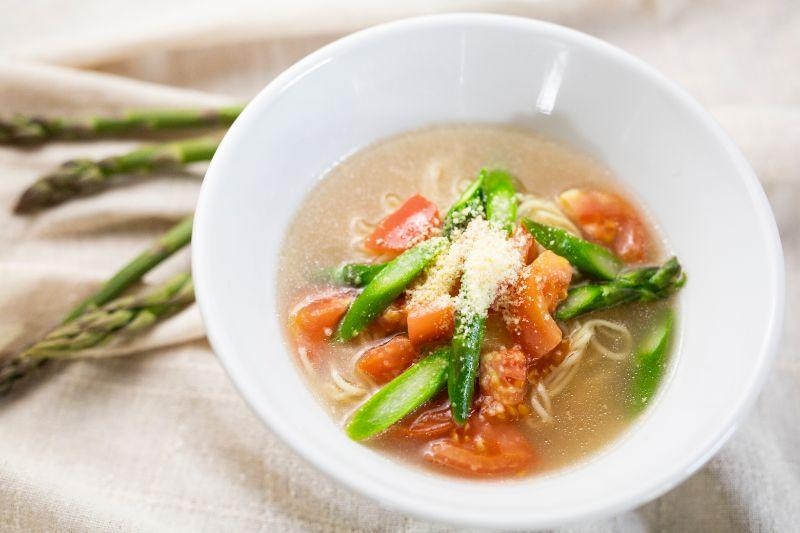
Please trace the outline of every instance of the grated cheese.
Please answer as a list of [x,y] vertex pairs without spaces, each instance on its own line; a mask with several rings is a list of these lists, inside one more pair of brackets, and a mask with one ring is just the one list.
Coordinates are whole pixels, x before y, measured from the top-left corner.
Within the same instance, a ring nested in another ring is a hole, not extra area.
[[423,308],[444,307],[453,302],[450,293],[455,286],[463,270],[464,260],[469,250],[469,244],[471,237],[468,229],[458,234],[454,235],[452,245],[443,253],[439,254],[423,280],[412,288],[409,293],[409,306]]
[[459,294],[456,300],[456,308],[459,313],[466,316],[484,315],[499,293],[501,287],[514,284],[523,265],[523,261],[519,248],[512,239],[507,239],[505,231],[491,226],[485,219],[479,218],[471,221],[463,236],[469,235],[469,250],[464,260],[463,273]]

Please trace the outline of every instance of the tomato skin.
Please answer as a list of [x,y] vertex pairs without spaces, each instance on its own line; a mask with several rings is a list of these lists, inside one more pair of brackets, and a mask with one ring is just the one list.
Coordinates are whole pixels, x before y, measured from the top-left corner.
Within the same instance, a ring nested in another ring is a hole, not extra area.
[[645,260],[651,247],[651,239],[641,216],[634,206],[617,194],[590,189],[570,189],[559,195],[558,202],[565,213],[581,230],[587,238],[611,249],[626,262],[636,263]]
[[307,341],[320,342],[330,337],[341,319],[344,315],[355,297],[355,291],[346,290],[344,291],[332,291],[312,296],[294,310],[291,317],[291,321],[298,335],[303,337]]
[[455,314],[452,304],[448,303],[440,305],[433,305],[429,307],[410,306],[408,310],[407,319],[408,335],[414,345],[419,346],[438,340],[446,339],[452,337],[455,326]]
[[398,425],[396,426],[399,434],[405,437],[415,439],[428,440],[448,435],[457,427],[452,417],[449,400],[446,396],[441,400],[430,404],[426,407],[413,413]]
[[417,193],[407,199],[398,209],[380,221],[375,229],[365,240],[365,248],[378,254],[390,254],[397,255],[432,235],[441,224],[441,219],[436,205]]
[[543,356],[555,348],[562,341],[563,333],[551,315],[558,303],[566,297],[573,270],[568,261],[546,249],[533,262],[524,269],[520,291],[509,309],[510,318],[506,322],[509,332],[531,358],[536,359]]
[[396,335],[383,343],[366,350],[356,363],[356,367],[362,372],[368,375],[379,384],[387,383],[399,375],[410,366],[418,354],[408,337],[401,335]]
[[432,441],[428,446],[424,456],[427,460],[439,465],[457,470],[466,474],[478,476],[489,476],[502,474],[523,473],[530,470],[536,464],[536,456],[532,447],[523,434],[512,423],[491,421],[479,414],[471,416],[466,425],[455,430],[451,436]]

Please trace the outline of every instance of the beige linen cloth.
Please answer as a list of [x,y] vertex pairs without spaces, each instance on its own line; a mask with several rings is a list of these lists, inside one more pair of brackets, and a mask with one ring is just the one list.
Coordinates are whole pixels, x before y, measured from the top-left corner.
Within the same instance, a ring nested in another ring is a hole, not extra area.
[[[394,18],[437,11],[480,10],[514,13],[554,21],[594,34],[638,55],[680,83],[714,114],[749,157],[770,197],[782,234],[788,275],[786,328],[777,361],[756,408],[728,444],[708,465],[670,493],[634,511],[601,522],[575,525],[570,531],[800,531],[800,358],[800,117],[800,3],[795,0],[726,1],[590,0],[519,2],[284,2],[210,1],[6,0],[0,3],[0,112],[82,115],[140,107],[203,106],[249,99],[277,73],[308,52],[351,30]],[[389,511],[341,487],[312,468],[266,429],[242,401],[206,344],[197,310],[191,308],[127,347],[137,355],[50,365],[0,401],[0,531],[423,531],[448,529]],[[164,175],[65,205],[33,218],[10,215],[14,199],[33,178],[73,156],[100,156],[126,150],[135,142],[56,143],[28,151],[0,147],[0,352],[7,353],[29,342],[168,226],[193,209],[203,168],[179,176]],[[149,282],[189,266],[185,251],[147,278]],[[736,288],[731,286],[731,301],[722,305],[736,305]]]

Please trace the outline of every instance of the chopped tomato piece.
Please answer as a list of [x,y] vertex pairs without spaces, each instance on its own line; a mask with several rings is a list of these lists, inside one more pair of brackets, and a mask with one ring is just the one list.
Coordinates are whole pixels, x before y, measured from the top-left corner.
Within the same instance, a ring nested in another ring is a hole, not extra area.
[[569,189],[558,196],[558,201],[567,216],[574,222],[589,239],[610,248],[626,262],[639,262],[645,259],[651,246],[650,237],[639,213],[627,200],[616,194],[589,189]]
[[480,375],[481,397],[480,405],[481,413],[487,416],[508,420],[515,419],[520,415],[526,414],[524,408],[521,413],[519,408],[524,400],[527,381],[527,356],[518,345],[485,353],[481,357]]
[[359,359],[356,365],[358,369],[371,377],[379,384],[385,383],[390,381],[399,375],[410,366],[417,355],[417,351],[405,335],[397,335],[383,343],[368,349],[364,353]]
[[374,231],[366,238],[365,243],[366,248],[377,253],[399,254],[432,235],[441,222],[437,206],[422,196],[417,194],[411,197],[394,212],[380,221]]
[[520,225],[515,227],[511,240],[518,249],[525,265],[529,264],[535,259],[538,254],[536,244],[531,234]]
[[427,440],[440,437],[447,435],[457,427],[452,417],[449,399],[445,396],[443,400],[438,401],[431,404],[422,410],[411,414],[407,419],[400,423],[397,427],[401,435],[411,438]]
[[492,475],[514,473],[523,473],[530,470],[536,462],[534,450],[523,434],[512,423],[491,421],[480,415],[473,415],[464,427],[456,429],[450,437],[438,439],[430,443],[425,453],[426,459],[437,464],[458,470],[464,473],[475,475]]
[[566,297],[573,270],[568,261],[550,251],[544,251],[533,263],[524,268],[521,286],[508,311],[506,319],[507,327],[512,336],[523,348],[529,356],[535,359],[543,356],[552,350],[561,342],[563,334],[551,315],[558,303]]
[[548,311],[552,313],[560,302],[566,298],[571,280],[572,276],[572,268],[568,261],[562,257],[552,252],[548,251],[539,256],[531,266],[531,272],[540,292],[546,303]]
[[355,297],[354,291],[339,291],[315,296],[308,300],[297,308],[292,315],[292,322],[305,339],[315,342],[322,341],[332,335],[338,323],[346,312]]
[[419,346],[434,341],[452,337],[455,322],[453,305],[447,301],[440,304],[434,304],[428,307],[414,306],[408,309],[407,321],[408,335],[414,345]]

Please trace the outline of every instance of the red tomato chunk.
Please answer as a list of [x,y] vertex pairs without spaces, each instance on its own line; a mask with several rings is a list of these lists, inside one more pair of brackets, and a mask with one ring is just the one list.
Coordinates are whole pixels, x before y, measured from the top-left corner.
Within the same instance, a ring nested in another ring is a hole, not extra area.
[[512,420],[526,414],[527,410],[521,405],[524,400],[527,383],[527,357],[518,345],[511,348],[496,350],[481,355],[480,380],[481,391],[480,408],[483,415],[501,419]]
[[329,338],[333,333],[339,322],[346,312],[355,297],[354,291],[337,291],[315,296],[297,308],[292,317],[292,321],[299,334],[309,341],[318,342]]
[[565,213],[581,230],[590,240],[610,248],[620,257],[627,262],[639,262],[644,261],[651,246],[649,235],[639,213],[632,205],[619,195],[588,189],[569,189],[559,196],[558,201]]
[[510,307],[506,321],[507,327],[512,336],[532,359],[539,358],[551,351],[562,341],[563,333],[551,315],[558,303],[566,297],[572,274],[572,268],[567,260],[550,251],[546,250],[524,269],[522,283],[515,301]]
[[367,249],[380,254],[399,254],[432,235],[441,223],[437,206],[422,196],[418,194],[411,197],[394,212],[379,222],[374,231],[365,239],[365,245]]
[[521,474],[527,472],[535,465],[536,457],[533,448],[521,432],[512,423],[491,421],[479,414],[472,416],[464,427],[456,429],[450,437],[438,439],[430,443],[425,453],[425,458],[434,463],[471,475],[486,476],[504,474]]
[[428,440],[448,435],[456,426],[451,413],[449,399],[445,397],[444,399],[430,404],[425,408],[413,413],[397,426],[399,433],[405,437],[417,439]]
[[364,353],[359,359],[356,365],[358,369],[371,377],[379,384],[387,383],[399,375],[410,366],[417,356],[417,352],[408,337],[400,334],[383,343],[368,349]]

